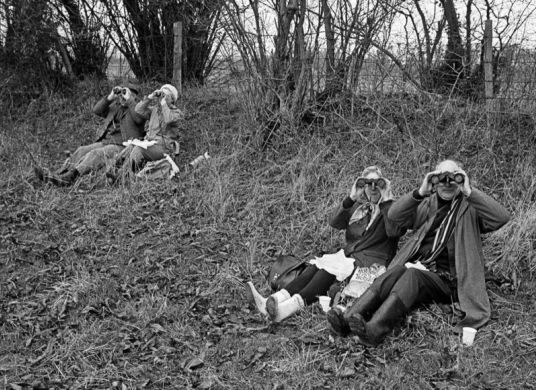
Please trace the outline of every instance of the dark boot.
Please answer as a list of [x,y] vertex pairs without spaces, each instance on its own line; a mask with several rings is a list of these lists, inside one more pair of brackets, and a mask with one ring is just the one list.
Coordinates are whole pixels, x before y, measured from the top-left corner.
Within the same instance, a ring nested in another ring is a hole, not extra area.
[[[361,325],[365,323],[380,306],[382,303],[379,293],[369,287],[360,297],[356,299],[348,309],[344,312],[344,318],[350,325],[351,330],[354,332],[358,331],[363,331],[364,329]],[[353,329],[351,324],[355,324]]]
[[116,180],[117,181],[119,174],[119,169],[115,167],[113,167],[106,171],[105,176],[107,177],[109,185],[110,184],[115,184]]
[[57,186],[68,186],[73,184],[78,177],[79,175],[79,171],[73,168],[61,175],[57,175],[51,174],[47,176],[46,181],[48,181]]
[[387,298],[374,314],[371,320],[357,326],[351,322],[349,324],[351,329],[356,332],[359,337],[359,342],[365,345],[374,347],[381,343],[401,318],[408,310],[396,294],[390,294]]
[[336,306],[327,312],[327,319],[331,329],[334,333],[340,336],[345,337],[349,335],[351,331],[348,323],[344,317],[344,311],[340,306]]
[[33,169],[35,177],[40,181],[45,181],[45,176],[46,176],[45,172],[42,168],[35,166],[34,165]]
[[61,175],[65,174],[71,169],[73,168],[66,167],[62,167],[60,168],[56,171],[53,173],[56,175]]

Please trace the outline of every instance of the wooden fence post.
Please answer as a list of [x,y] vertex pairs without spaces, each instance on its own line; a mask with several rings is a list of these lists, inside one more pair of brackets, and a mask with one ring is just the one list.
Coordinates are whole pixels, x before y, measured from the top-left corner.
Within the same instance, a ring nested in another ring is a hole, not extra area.
[[173,83],[176,87],[180,93],[182,90],[182,22],[175,22],[173,26],[174,36],[173,66]]
[[489,106],[494,96],[493,85],[493,68],[492,63],[493,59],[492,46],[492,21],[488,19],[485,21],[484,40],[483,46],[484,52],[483,58],[484,62],[484,80],[485,96],[488,107]]

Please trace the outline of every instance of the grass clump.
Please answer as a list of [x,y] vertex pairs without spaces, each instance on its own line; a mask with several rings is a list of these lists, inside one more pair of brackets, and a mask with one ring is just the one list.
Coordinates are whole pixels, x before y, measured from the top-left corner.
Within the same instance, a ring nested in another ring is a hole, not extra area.
[[[97,120],[90,112],[93,102],[110,86],[87,83],[87,96],[54,96],[34,103],[34,109],[7,114],[0,135],[3,169],[0,173],[0,270],[0,366],[7,388],[108,389],[258,388],[263,389],[324,388],[373,389],[524,388],[534,382],[534,307],[531,295],[534,288],[534,202],[532,124],[524,115],[510,113],[507,121],[481,111],[481,107],[454,101],[432,101],[423,98],[369,97],[351,109],[341,102],[337,109],[325,107],[326,125],[313,124],[299,131],[280,128],[262,151],[261,132],[241,99],[227,93],[197,89],[184,94],[185,120],[179,166],[208,151],[212,159],[178,181],[135,181],[109,187],[100,175],[90,175],[69,189],[37,184],[31,177],[32,156],[39,165],[57,166],[64,160],[65,152],[91,140]],[[392,181],[396,196],[416,188],[425,172],[446,157],[462,160],[475,184],[507,206],[514,218],[502,229],[486,237],[484,248],[488,265],[493,315],[490,324],[478,333],[475,347],[466,350],[451,330],[450,315],[435,306],[415,311],[378,349],[363,348],[354,340],[331,337],[324,316],[315,305],[279,325],[269,324],[245,305],[243,282],[251,279],[267,294],[264,275],[274,257],[282,253],[306,257],[340,249],[345,237],[327,225],[329,210],[347,194],[354,179],[366,165],[378,164]]]

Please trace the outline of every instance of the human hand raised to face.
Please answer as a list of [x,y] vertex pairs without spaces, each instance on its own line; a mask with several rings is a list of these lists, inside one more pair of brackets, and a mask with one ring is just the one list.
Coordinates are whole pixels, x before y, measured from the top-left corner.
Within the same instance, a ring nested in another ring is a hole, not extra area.
[[[377,203],[380,199],[384,201],[392,199],[393,197],[389,180],[383,177],[379,177],[376,175],[370,175],[373,177],[358,177],[353,186],[350,196],[354,201],[362,197],[374,202]],[[355,196],[355,199],[352,197]]]
[[440,172],[436,170],[426,174],[420,187],[418,190],[420,196],[423,197],[429,196],[431,193],[433,188],[432,177],[439,175],[441,173]]
[[120,86],[114,86],[107,97],[109,101],[113,101],[117,99],[118,99],[121,94],[123,88]]
[[153,99],[156,100],[161,98],[165,96],[164,92],[159,89],[158,89],[149,94],[148,97],[149,99]]
[[471,192],[470,182],[466,172],[460,168],[452,171],[443,171],[437,170],[430,172],[426,175],[422,184],[419,190],[419,194],[422,196],[428,196],[433,190],[437,191],[440,196],[445,199],[450,199],[456,195],[460,190],[464,195],[469,196]]
[[385,181],[385,186],[382,186],[378,185],[378,188],[380,192],[381,196],[381,201],[384,202],[390,200],[394,198],[392,191],[391,183],[390,180],[389,180],[384,177],[383,176],[384,183]]
[[361,185],[361,181],[365,179],[362,177],[358,177],[353,184],[351,188],[349,197],[354,201],[354,202],[363,197],[364,193],[364,187],[365,186]]
[[469,178],[466,172],[462,169],[459,169],[454,172],[454,175],[462,175],[463,177],[463,182],[461,183],[457,183],[456,181],[456,184],[460,190],[464,195],[468,197],[471,195],[472,189],[471,187]]

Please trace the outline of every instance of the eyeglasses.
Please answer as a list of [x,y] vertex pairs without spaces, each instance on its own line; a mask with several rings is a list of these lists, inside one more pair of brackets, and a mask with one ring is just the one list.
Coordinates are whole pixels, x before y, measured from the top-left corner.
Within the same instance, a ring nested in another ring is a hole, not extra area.
[[358,178],[356,183],[357,187],[362,188],[363,188],[367,185],[377,187],[381,189],[385,189],[387,183],[386,183],[385,179],[381,178],[374,179]]
[[429,182],[432,184],[436,185],[440,183],[449,183],[453,182],[457,184],[461,184],[463,183],[465,179],[463,174],[459,173],[448,172],[444,172],[442,173],[433,175],[429,178]]

